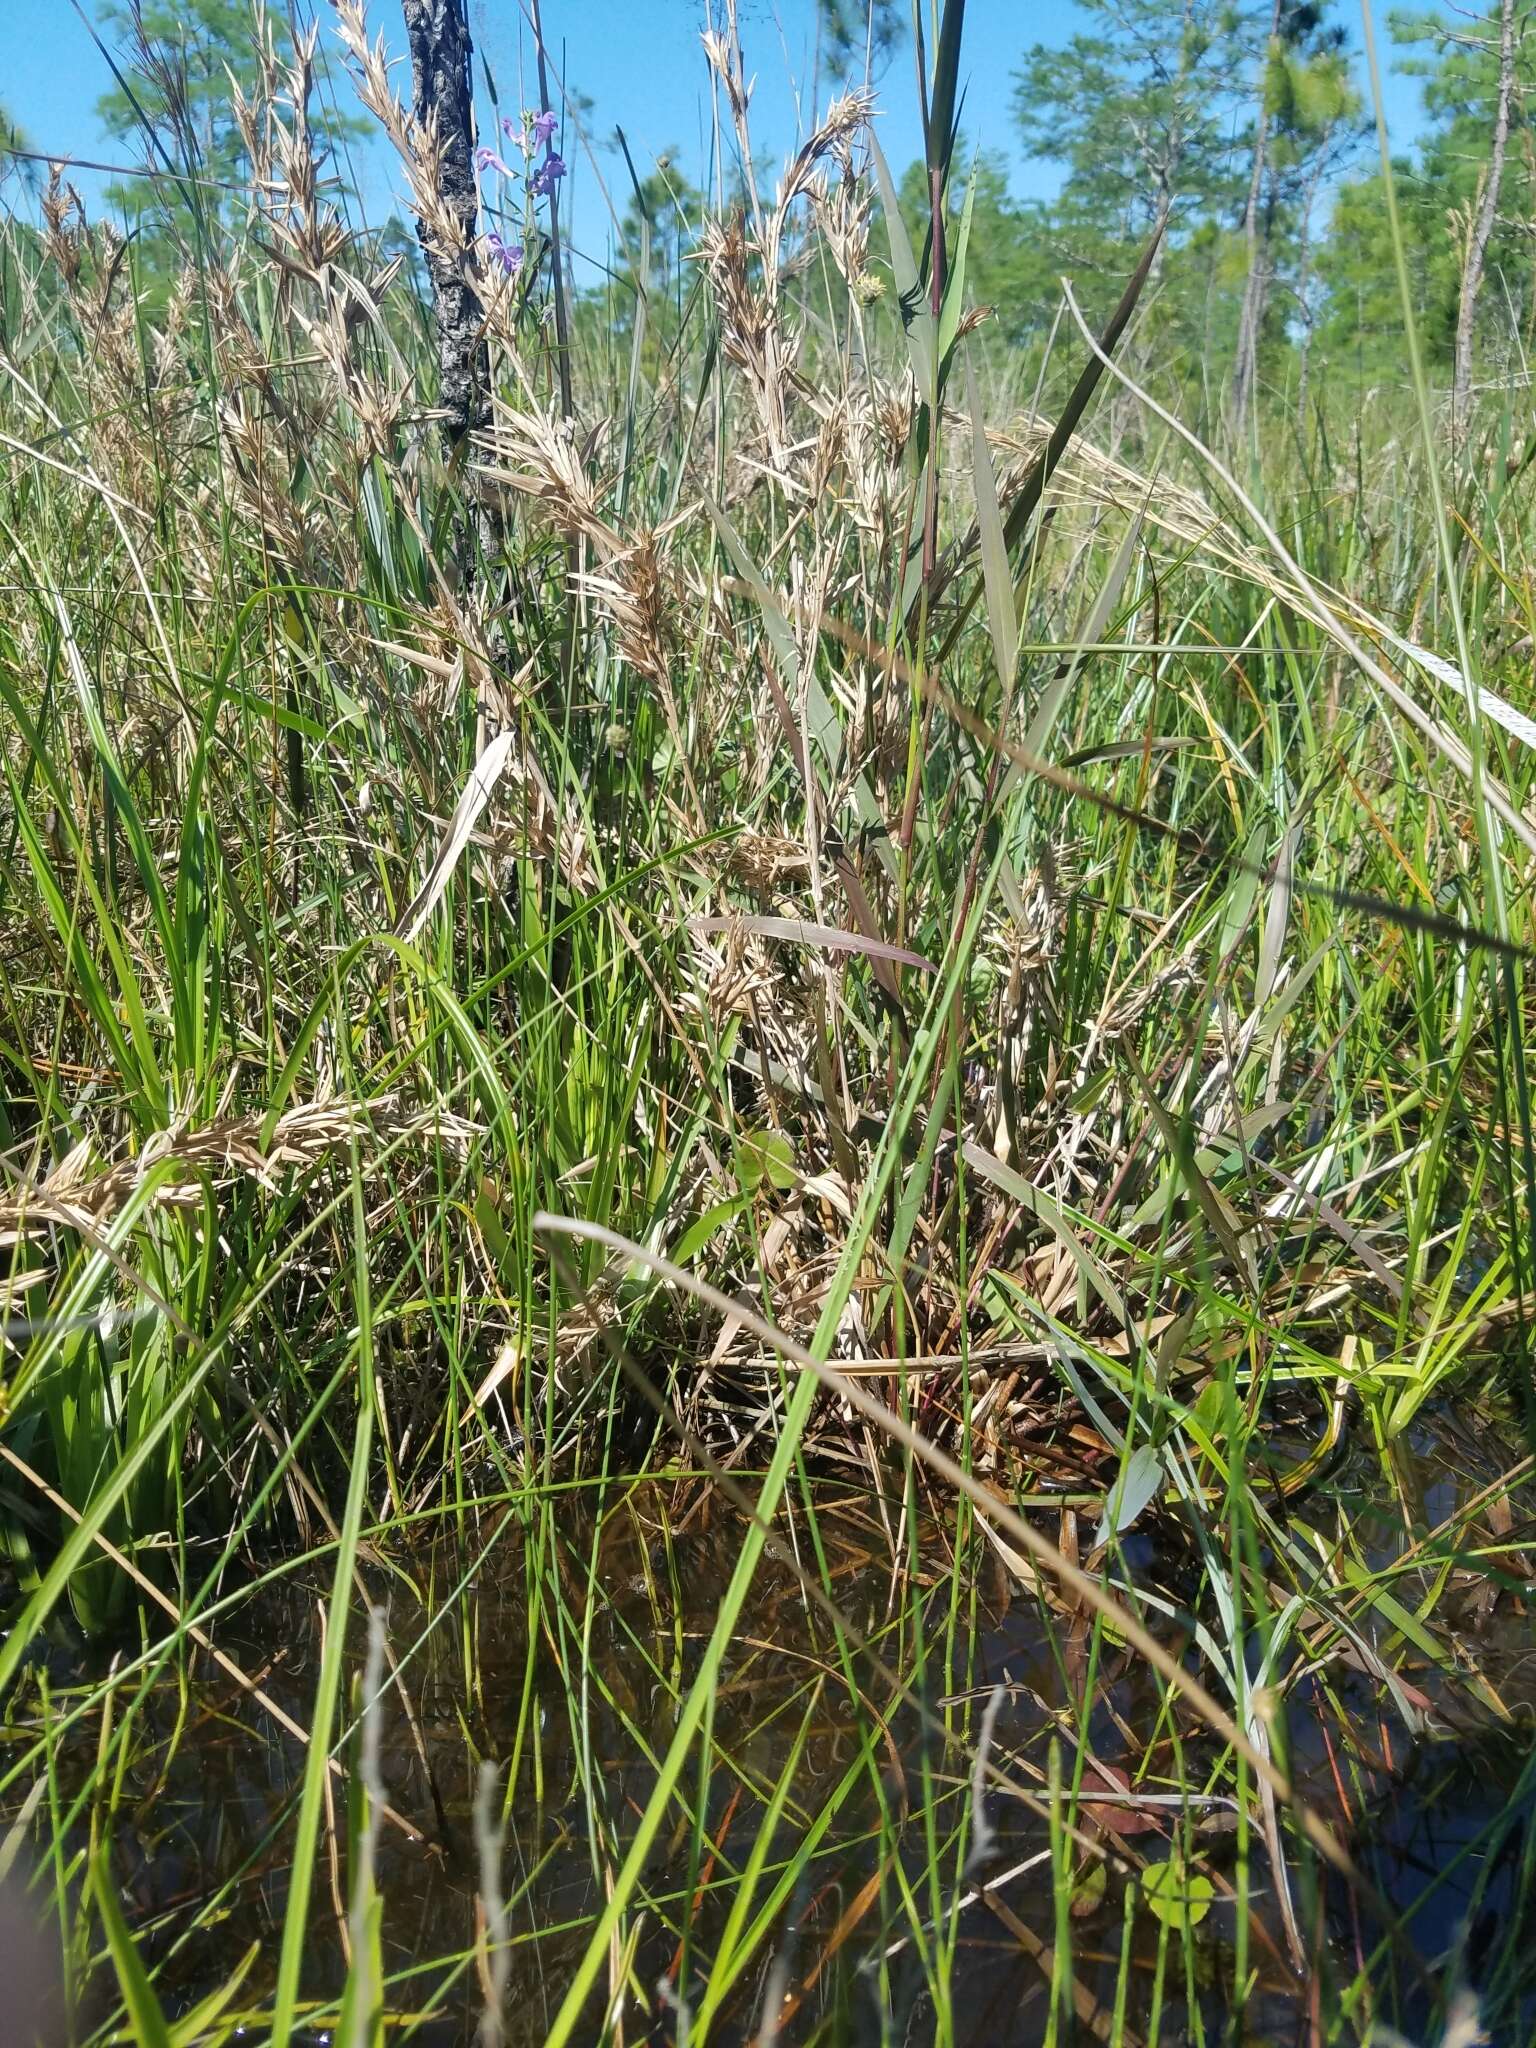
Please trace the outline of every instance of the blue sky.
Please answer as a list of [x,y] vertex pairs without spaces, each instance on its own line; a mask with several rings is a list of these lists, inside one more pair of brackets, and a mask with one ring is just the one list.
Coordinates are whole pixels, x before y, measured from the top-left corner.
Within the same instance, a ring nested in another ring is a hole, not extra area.
[[[601,261],[610,238],[604,184],[622,211],[628,180],[614,143],[614,124],[622,124],[642,175],[662,152],[674,153],[682,171],[700,181],[709,159],[711,124],[709,81],[699,38],[704,0],[542,0],[551,57],[570,89],[592,99],[587,150],[567,144],[575,248]],[[3,98],[41,148],[73,157],[111,160],[121,155],[95,120],[94,104],[111,76],[72,0],[0,0],[0,47],[6,51]],[[1026,161],[1016,147],[1010,113],[1012,74],[1032,42],[1066,42],[1082,19],[1069,0],[969,0],[963,64],[966,137],[1005,156],[1015,194],[1048,197],[1058,175],[1050,164]],[[756,79],[751,123],[757,148],[776,161],[791,150],[811,119],[810,97],[817,61],[815,0],[739,0],[747,72]],[[533,46],[520,0],[470,0],[472,30],[505,110],[535,103]],[[879,79],[882,147],[897,172],[921,150],[910,40]],[[399,181],[383,147],[363,149],[353,171],[368,217],[382,220],[393,208]],[[1388,120],[1395,142],[1409,144],[1418,125],[1417,82],[1388,77]],[[397,54],[404,46],[397,0],[369,0],[370,28]],[[77,180],[89,198],[102,181],[82,174]],[[96,0],[79,0],[84,15],[94,17]],[[824,105],[831,83],[823,68],[820,96]]]

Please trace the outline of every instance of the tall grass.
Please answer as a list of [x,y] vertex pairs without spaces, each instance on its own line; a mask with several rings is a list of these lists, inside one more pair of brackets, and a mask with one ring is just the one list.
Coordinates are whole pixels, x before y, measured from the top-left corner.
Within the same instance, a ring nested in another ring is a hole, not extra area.
[[[1067,317],[1028,388],[965,295],[965,234],[902,221],[859,95],[834,103],[779,183],[704,222],[687,292],[573,319],[571,420],[533,261],[514,279],[470,247],[495,377],[495,421],[465,465],[434,431],[431,320],[411,268],[331,207],[309,118],[313,52],[268,46],[245,213],[207,216],[169,283],[54,180],[36,227],[6,226],[0,408],[0,657],[5,1314],[0,1501],[10,1546],[0,1803],[68,1982],[71,2040],[375,2039],[454,2019],[487,2039],[1236,2039],[1306,2017],[1314,2039],[1447,2024],[1476,1957],[1421,1960],[1354,1848],[1404,1748],[1450,1720],[1511,1721],[1519,1695],[1456,1617],[1524,1598],[1522,1463],[1496,1449],[1527,1403],[1532,1152],[1523,1023],[1530,930],[1529,485],[1457,478],[1386,416],[1299,436],[1279,419],[1245,489],[1115,357],[1136,291],[1098,343]],[[216,1845],[187,1821],[183,1894],[152,1878],[160,1815],[183,1811],[220,1716],[270,1744],[272,1799]],[[339,8],[346,51],[433,236],[456,234],[358,9]],[[960,8],[934,48],[929,173],[948,221]],[[1449,1509],[1415,1479],[1430,1417],[1483,1437]],[[725,129],[753,161],[736,35],[711,42]],[[1481,1982],[1489,2026],[1525,2025],[1530,1989],[1510,1958]],[[1119,377],[1131,390],[1113,451],[1094,439],[1094,393]],[[440,1859],[461,1915],[417,1933]]]

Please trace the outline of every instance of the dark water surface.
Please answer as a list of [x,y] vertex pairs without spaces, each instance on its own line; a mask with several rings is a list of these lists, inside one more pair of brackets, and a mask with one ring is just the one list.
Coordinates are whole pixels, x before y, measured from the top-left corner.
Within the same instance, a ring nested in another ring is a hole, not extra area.
[[[516,1795],[507,1811],[499,1878],[511,1904],[507,2040],[541,2041],[647,1795],[741,1542],[736,1514],[699,1490],[653,1485],[612,1494],[602,1524],[572,1496],[545,1527],[538,1626],[530,1645],[530,1538],[511,1522],[459,1602],[465,1550],[428,1542],[367,1573],[400,1674],[375,1723],[384,1796],[420,1835],[384,1823],[376,1842],[393,2041],[471,2041],[484,2003],[473,1956],[480,1871],[473,1803],[482,1758],[506,1765],[522,1733]],[[864,1659],[854,1705],[825,1619],[809,1611],[789,1567],[766,1559],[714,1706],[715,1765],[706,1810],[718,1867],[690,1870],[688,1831],[659,1837],[632,1981],[657,1989],[645,2022],[628,2006],[625,2041],[684,2039],[689,1998],[677,1933],[691,1895],[693,1952],[712,1955],[764,1807],[819,1686],[775,1863],[846,1777],[870,1720],[884,1713],[884,1800],[899,1824],[881,1856],[869,1773],[843,1801],[789,1909],[711,2039],[754,2039],[769,1981],[794,2001],[779,2040],[928,2041],[939,2031],[891,1861],[899,1855],[925,1900],[924,1805],[943,1843],[973,1798],[965,1752],[935,1733],[943,1716],[974,1737],[996,1686],[992,1755],[1018,1781],[1045,1788],[1053,1739],[1070,1774],[1073,1705],[1088,1674],[1086,1621],[1043,1606],[985,1561],[958,1640],[943,1530],[918,1528],[919,1587],[892,1590],[889,1541],[869,1495],[833,1485],[818,1512],[839,1606],[906,1673],[913,1669],[912,1617],[921,1616],[930,1711],[895,1708]],[[1381,1897],[1363,1903],[1333,1874],[1291,1882],[1292,1905],[1317,1974],[1347,1984],[1380,1942],[1388,1908],[1425,1964],[1495,1989],[1512,2028],[1536,2021],[1536,1830],[1530,1828],[1536,1631],[1518,1571],[1492,1596],[1482,1574],[1439,1590],[1433,1632],[1456,1677],[1366,1615],[1354,1670],[1333,1654],[1315,1674],[1289,1663],[1285,1728],[1295,1780],[1352,1850]],[[125,1914],[140,1935],[168,2010],[185,2012],[260,1944],[240,2003],[258,2011],[279,1949],[304,1746],[202,1654],[183,1683],[160,1683],[133,1715],[111,1849]],[[1215,1798],[1197,1813],[1195,1841],[1219,1892],[1197,1942],[1197,1975],[1116,1872],[1072,1926],[1077,2040],[1114,2039],[1117,1983],[1130,1965],[1118,2039],[1310,2041],[1319,2004],[1290,1964],[1284,1916],[1259,1843],[1251,1851],[1247,1953],[1251,1987],[1235,2022],[1236,1846],[1231,1804]],[[946,1911],[967,1890],[950,1977],[955,2041],[1027,2045],[1047,2037],[1056,1924],[1049,1827],[1019,1801],[988,1795],[994,1854],[973,1874],[944,1853]],[[1440,1422],[1420,1428],[1390,1489],[1376,1454],[1358,1447],[1294,1518],[1326,1536],[1347,1528],[1366,1563],[1384,1567],[1514,1462],[1503,1443]],[[318,1564],[254,1591],[216,1638],[280,1708],[307,1724],[318,1674],[329,1571]],[[1156,1796],[1171,1780],[1167,1717],[1135,1656],[1108,1643],[1101,1650],[1088,1736],[1102,1791],[1123,1773]],[[305,1998],[332,1999],[343,1983],[347,1852],[324,1837],[311,1898]],[[1153,1523],[1128,1552],[1138,1580],[1175,1602],[1192,1589],[1185,1539]],[[1174,1808],[1153,1801],[1094,1810],[1128,1858],[1163,1856]],[[1432,2010],[1400,1956],[1377,1964],[1381,2016],[1420,2039]],[[83,1782],[95,1759],[95,1723],[80,1755],[61,1745],[60,1774]],[[1188,1782],[1204,1784],[1208,1755],[1181,1718]],[[1404,1683],[1396,1706],[1369,1666],[1373,1641]],[[1425,1575],[1405,1573],[1396,1592],[1410,1613],[1425,1599]],[[906,1635],[888,1634],[892,1600],[907,1607]],[[334,1826],[345,1835],[346,1793],[337,1782]]]

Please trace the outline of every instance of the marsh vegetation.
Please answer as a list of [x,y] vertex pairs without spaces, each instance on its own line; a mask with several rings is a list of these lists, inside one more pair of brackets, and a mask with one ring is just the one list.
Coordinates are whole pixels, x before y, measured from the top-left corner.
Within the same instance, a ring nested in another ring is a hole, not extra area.
[[[752,147],[747,32],[729,5],[703,42],[722,138],[712,198],[635,167],[607,278],[578,289],[560,251],[561,185],[586,140],[557,83],[480,148],[468,199],[357,0],[308,31],[207,6],[222,72],[145,22],[123,76],[147,176],[92,220],[63,169],[12,183],[0,251],[0,1138],[1,1878],[42,1927],[65,2041],[905,2042],[1521,2041],[1532,2036],[1532,1141],[1525,1021],[1533,931],[1529,147],[1517,10],[1441,46],[1439,124],[1409,167],[1367,160],[1366,89],[1321,12],[1185,20],[1174,73],[1135,70],[1153,0],[1063,66],[1025,58],[1021,114],[1067,163],[1059,204],[1029,215],[959,138],[964,6],[918,9],[926,162],[894,176],[859,64],[771,173]],[[420,236],[360,226],[337,169],[368,123],[394,151]],[[338,128],[327,62],[360,104]]]

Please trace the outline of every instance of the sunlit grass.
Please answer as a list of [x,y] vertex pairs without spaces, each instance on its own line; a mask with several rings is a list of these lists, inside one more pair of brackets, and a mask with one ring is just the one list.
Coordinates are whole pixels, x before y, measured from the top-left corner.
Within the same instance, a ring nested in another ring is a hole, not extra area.
[[[0,1498],[9,1543],[0,1814],[69,1982],[72,2040],[372,2039],[484,2019],[487,2040],[997,2040],[1242,2038],[1309,2011],[1330,2041],[1443,2022],[1461,1978],[1390,1934],[1390,1877],[1363,1850],[1383,1788],[1432,1725],[1508,1726],[1525,1700],[1501,1614],[1524,1615],[1526,1349],[1532,1148],[1522,1026],[1530,916],[1529,746],[1476,692],[1528,706],[1528,510],[1520,489],[1466,488],[1368,414],[1348,462],[1276,418],[1243,490],[1140,403],[1110,456],[1094,425],[1113,378],[1067,320],[1040,372],[1046,420],[1022,417],[1020,375],[968,324],[963,243],[932,314],[924,252],[887,200],[855,261],[802,188],[864,132],[851,107],[750,249],[716,227],[687,298],[577,352],[578,433],[566,434],[538,312],[485,291],[500,410],[468,476],[431,431],[429,312],[359,237],[341,268],[310,263],[316,220],[271,200],[164,294],[101,229],[10,222],[0,412],[0,678],[6,1291]],[[1493,2032],[1530,2016],[1526,1978],[1471,1957]],[[1529,1853],[1507,1836],[1505,1915],[1525,1902]],[[499,731],[513,735],[483,802],[465,798]]]

